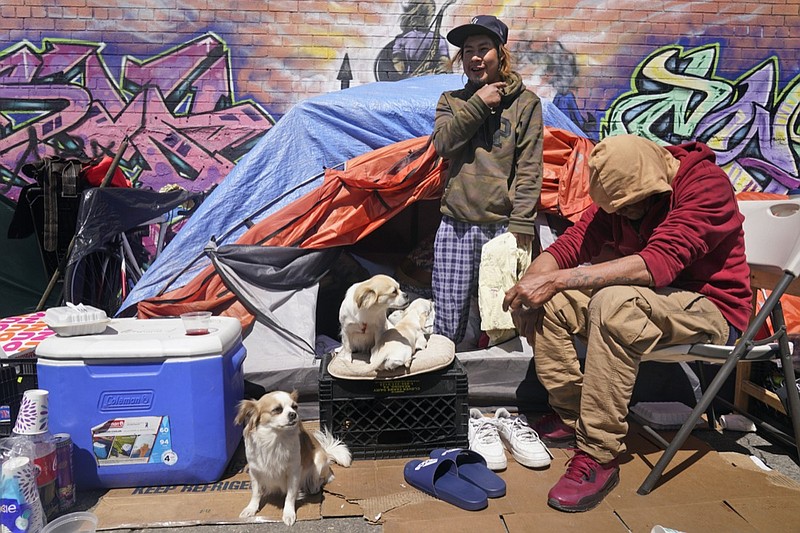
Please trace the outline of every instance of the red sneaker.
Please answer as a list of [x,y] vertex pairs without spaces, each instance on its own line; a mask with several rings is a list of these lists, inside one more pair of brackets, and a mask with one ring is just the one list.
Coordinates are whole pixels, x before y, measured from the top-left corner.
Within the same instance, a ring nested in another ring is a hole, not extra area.
[[619,468],[617,458],[606,464],[600,464],[583,451],[577,450],[574,456],[569,460],[566,472],[548,494],[548,505],[556,509],[567,512],[581,512],[589,510],[596,506],[619,483]]
[[570,427],[563,422],[557,413],[553,412],[546,415],[530,426],[537,432],[541,440],[556,443],[563,442],[567,442],[575,439],[575,430]]

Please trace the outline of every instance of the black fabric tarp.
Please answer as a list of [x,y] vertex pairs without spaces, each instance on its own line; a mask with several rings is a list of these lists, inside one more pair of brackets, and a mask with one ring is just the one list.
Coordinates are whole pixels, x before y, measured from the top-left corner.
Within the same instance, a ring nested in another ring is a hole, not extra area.
[[74,248],[69,258],[69,265],[76,262],[98,248],[115,235],[142,225],[183,204],[200,198],[200,194],[181,190],[162,192],[143,189],[113,188],[93,188],[85,191],[78,211],[78,218]]
[[[244,341],[249,353],[243,365],[248,382],[263,391],[283,388],[296,389],[307,399],[309,391],[317,390],[312,372],[298,372],[299,369],[312,370],[316,360],[316,315],[320,281],[340,257],[340,248],[313,250],[285,247],[268,247],[244,245],[228,245],[217,247],[211,242],[206,246],[205,251],[228,290],[233,291],[256,319],[246,333]],[[302,384],[296,380],[301,373],[304,377]]]
[[[2,252],[0,256],[0,316],[4,317],[24,314],[34,311],[47,285],[48,280],[39,246],[35,235],[31,234],[24,238],[7,238],[8,229],[15,212],[16,204],[4,196],[0,195],[0,248]],[[54,297],[53,302],[58,299]]]
[[[282,352],[290,350],[314,356],[315,352],[317,285],[339,255],[339,249],[311,250],[287,247],[265,247],[253,245],[228,245],[217,248],[211,242],[205,250],[224,283],[256,318],[257,322],[266,327]],[[269,342],[263,338],[261,342]]]

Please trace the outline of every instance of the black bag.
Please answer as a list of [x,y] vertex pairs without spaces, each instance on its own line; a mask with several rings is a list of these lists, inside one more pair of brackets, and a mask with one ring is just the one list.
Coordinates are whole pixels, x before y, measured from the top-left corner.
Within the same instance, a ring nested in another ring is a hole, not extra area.
[[81,176],[84,161],[77,159],[66,159],[54,156],[24,165],[21,170],[24,174],[36,182],[23,186],[7,233],[9,239],[21,239],[36,234],[44,265],[48,276],[52,276],[58,267],[60,261],[64,260],[76,228],[78,210],[82,193],[88,186]]

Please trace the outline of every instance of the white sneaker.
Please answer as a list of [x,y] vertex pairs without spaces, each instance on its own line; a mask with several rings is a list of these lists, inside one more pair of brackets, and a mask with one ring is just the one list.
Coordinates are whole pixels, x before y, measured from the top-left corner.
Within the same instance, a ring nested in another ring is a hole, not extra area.
[[486,460],[488,468],[493,471],[502,470],[507,467],[507,460],[504,448],[499,436],[497,427],[494,422],[494,419],[485,417],[477,408],[471,408],[468,429],[468,433],[469,449],[478,453]]
[[527,467],[537,468],[546,467],[551,463],[552,455],[544,443],[540,440],[538,435],[528,424],[525,415],[513,416],[504,408],[499,408],[495,414],[495,423],[503,443],[517,462]]

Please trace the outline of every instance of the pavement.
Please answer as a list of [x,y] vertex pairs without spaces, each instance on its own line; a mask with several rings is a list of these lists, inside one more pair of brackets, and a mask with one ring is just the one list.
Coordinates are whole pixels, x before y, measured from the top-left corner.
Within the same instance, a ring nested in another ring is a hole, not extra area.
[[[800,467],[796,459],[796,451],[768,438],[763,434],[728,431],[700,429],[693,432],[694,436],[706,442],[718,452],[735,452],[753,456],[769,467],[800,483]],[[218,525],[190,526],[180,527],[180,533],[267,533],[272,532],[313,533],[331,532],[362,533],[381,533],[383,529],[380,525],[371,524],[360,518],[326,518],[319,520],[309,520],[299,521],[290,528],[282,523],[265,523]],[[75,510],[91,510],[102,495],[102,490],[79,494],[78,502]],[[125,529],[114,530],[123,533],[166,533],[170,528],[157,528]]]

